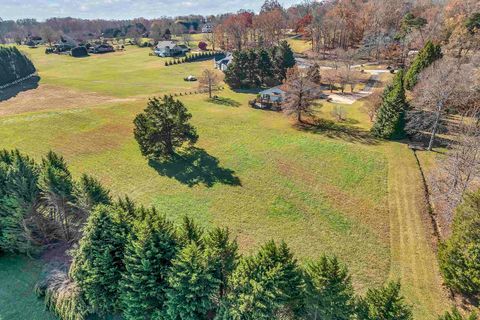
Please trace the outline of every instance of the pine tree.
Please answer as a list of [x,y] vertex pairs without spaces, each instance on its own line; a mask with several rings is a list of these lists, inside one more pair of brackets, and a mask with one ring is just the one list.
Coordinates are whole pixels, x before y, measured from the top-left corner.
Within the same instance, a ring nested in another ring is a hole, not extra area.
[[101,183],[96,179],[86,174],[83,174],[80,179],[75,188],[74,197],[75,195],[75,201],[77,205],[84,213],[88,214],[96,205],[103,204],[107,205],[112,204],[112,199],[111,199],[109,190],[103,187]]
[[180,239],[186,246],[192,242],[196,244],[201,247],[203,247],[203,241],[202,236],[203,238],[204,231],[193,219],[188,216],[184,216],[182,222],[180,229],[179,236],[180,234]]
[[78,284],[82,290],[85,299],[95,313],[102,315],[120,310],[119,309],[119,299],[121,291],[120,280],[125,271],[125,268],[123,260],[127,238],[130,228],[130,223],[125,212],[118,207],[110,206],[98,205],[89,217],[84,230],[84,234],[79,243],[79,247],[75,250],[73,262],[70,269],[70,275]]
[[22,154],[18,150],[12,151],[2,150],[0,153],[0,250],[13,252],[30,253],[37,250],[43,239],[39,239],[40,233],[37,226],[32,219],[36,214],[36,209],[40,200],[40,191],[37,186],[39,173],[39,167],[32,159]]
[[474,312],[464,317],[456,307],[454,307],[451,312],[448,311],[443,315],[438,318],[438,320],[476,320],[478,319],[476,313]]
[[273,84],[273,80],[274,76],[273,71],[273,65],[270,57],[268,52],[265,49],[261,48],[258,53],[257,58],[257,60],[255,64],[258,70],[257,73],[261,85],[268,86]]
[[208,259],[214,270],[214,275],[216,279],[220,280],[220,285],[218,295],[218,301],[222,300],[227,291],[229,277],[236,268],[238,261],[238,245],[235,239],[231,242],[229,229],[215,228],[209,232],[205,239],[205,245]]
[[227,69],[225,72],[225,82],[232,88],[240,88],[245,86],[245,79],[247,78],[248,62],[248,57],[245,51],[235,51],[233,54],[233,58],[231,63],[229,64]]
[[318,262],[306,264],[304,275],[306,296],[305,303],[305,308],[308,315],[313,319],[325,319],[346,320],[350,319],[354,313],[354,292],[350,277],[347,268],[341,265],[335,256],[332,257],[322,256]]
[[276,74],[279,81],[283,81],[286,77],[287,71],[288,69],[293,67],[296,63],[293,51],[287,41],[282,41],[279,46],[275,48],[272,52],[272,58],[275,69]]
[[426,68],[430,65],[436,60],[442,57],[441,49],[440,45],[434,45],[431,41],[427,41],[425,45],[415,58],[410,67],[405,75],[405,88],[411,91],[418,81],[418,77],[422,70]]
[[376,121],[371,129],[372,133],[375,137],[387,139],[399,139],[404,137],[405,133],[404,129],[405,125],[405,113],[408,107],[406,100],[403,79],[404,74],[402,70],[399,70],[394,78],[393,83],[385,88],[382,97],[382,103],[376,117]]
[[135,126],[134,135],[140,147],[142,154],[147,158],[155,160],[168,158],[174,155],[176,148],[180,147],[186,143],[193,144],[199,139],[195,129],[189,122],[191,115],[181,101],[174,100],[172,96],[164,96],[163,99],[154,98],[150,99],[144,113],[138,114],[134,121]]
[[67,241],[74,239],[78,235],[80,227],[83,221],[75,207],[74,186],[73,178],[63,157],[51,151],[50,151],[42,161],[39,183],[43,200],[42,205],[46,215],[50,216],[57,226],[60,231],[60,237]]
[[466,195],[461,205],[457,208],[452,227],[452,233],[449,239],[442,243],[439,248],[439,259],[441,271],[447,286],[455,291],[468,295],[480,297],[480,261],[479,257],[480,249],[480,189],[475,192]]
[[301,310],[303,297],[301,288],[302,284],[302,279],[297,263],[289,249],[283,241],[278,247],[275,242],[271,241],[263,246],[255,256],[246,258],[242,260],[230,279],[230,290],[220,310],[220,319],[272,319],[284,313],[295,317]]
[[165,308],[166,296],[166,291],[168,287],[167,279],[167,275],[171,267],[173,259],[179,249],[179,244],[175,234],[173,224],[167,221],[165,217],[160,215],[154,210],[150,210],[145,220],[136,222],[133,228],[133,232],[129,237],[124,257],[125,269],[121,283],[121,296],[123,315],[125,319],[153,319],[160,316]]
[[173,264],[168,280],[170,287],[167,291],[167,312],[171,319],[180,320],[197,320],[208,319],[211,312],[214,312],[214,298],[219,289],[220,284],[220,280],[215,279],[213,266],[209,264],[204,252],[194,242],[190,242],[178,255]]
[[367,292],[365,297],[359,299],[357,303],[357,316],[358,320],[413,320],[411,307],[405,304],[404,299],[400,292],[400,282],[390,282],[384,287],[377,289],[369,289]]

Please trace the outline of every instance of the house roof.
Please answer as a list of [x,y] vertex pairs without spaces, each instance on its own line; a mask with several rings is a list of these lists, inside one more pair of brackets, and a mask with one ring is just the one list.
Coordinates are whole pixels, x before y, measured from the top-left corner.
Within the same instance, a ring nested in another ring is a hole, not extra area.
[[277,86],[277,87],[270,88],[263,91],[259,92],[259,94],[264,95],[281,95],[285,93],[280,87],[281,86]]
[[177,45],[174,41],[159,41],[156,47],[159,49],[165,49],[166,47],[173,48]]

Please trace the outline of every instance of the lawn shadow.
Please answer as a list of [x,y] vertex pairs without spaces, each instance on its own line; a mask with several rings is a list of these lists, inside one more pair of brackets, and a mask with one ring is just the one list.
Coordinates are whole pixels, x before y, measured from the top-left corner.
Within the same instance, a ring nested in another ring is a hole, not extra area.
[[316,119],[311,123],[300,123],[295,125],[299,130],[316,134],[321,134],[329,138],[345,140],[345,141],[370,145],[374,145],[378,144],[380,140],[375,138],[368,132],[352,126],[339,124],[335,122],[330,120],[320,119]]
[[202,184],[211,188],[214,184],[219,183],[236,186],[241,186],[241,182],[233,170],[221,167],[217,158],[208,154],[205,150],[198,148],[192,148],[180,154],[176,154],[171,160],[159,161],[149,160],[149,165],[157,171],[160,175],[175,179],[181,183],[191,187]]
[[212,97],[214,98],[209,98],[207,101],[214,104],[228,106],[235,107],[239,107],[241,104],[238,102],[230,98],[222,97]]
[[21,82],[15,85],[13,85],[4,89],[0,89],[0,102],[5,101],[16,96],[21,92],[26,91],[37,88],[39,83],[40,77],[36,76],[34,76]]

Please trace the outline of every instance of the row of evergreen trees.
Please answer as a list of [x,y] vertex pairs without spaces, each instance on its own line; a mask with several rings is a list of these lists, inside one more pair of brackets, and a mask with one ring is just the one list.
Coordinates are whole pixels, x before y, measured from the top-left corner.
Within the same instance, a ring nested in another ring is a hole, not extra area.
[[287,41],[282,41],[280,44],[269,49],[260,48],[238,51],[234,52],[232,61],[225,72],[225,82],[233,88],[255,88],[265,86],[269,87],[280,84],[285,79],[287,70],[295,65],[295,60],[293,52]]
[[17,80],[27,76],[33,74],[36,70],[32,62],[22,53],[15,47],[0,47],[0,86],[6,85],[11,83]]
[[179,228],[154,209],[144,209],[127,200],[110,206],[98,206],[92,213],[85,228],[85,233],[75,253],[70,275],[81,289],[86,303],[97,315],[122,314],[125,319],[172,319],[191,320],[214,319],[345,319],[384,319],[399,320],[412,318],[410,308],[405,304],[401,295],[399,283],[393,282],[379,289],[370,289],[364,297],[356,297],[347,268],[334,257],[323,256],[317,261],[301,267],[285,243],[268,242],[253,256],[239,257],[237,241],[231,239],[228,229],[216,228],[207,232],[186,216]]
[[420,72],[442,56],[440,45],[434,44],[429,40],[415,58],[407,71],[399,70],[396,75],[392,83],[385,88],[382,97],[382,103],[376,115],[376,120],[371,130],[372,134],[376,137],[386,139],[400,139],[405,137],[406,112],[410,109],[406,97],[406,90],[412,90],[418,81]]

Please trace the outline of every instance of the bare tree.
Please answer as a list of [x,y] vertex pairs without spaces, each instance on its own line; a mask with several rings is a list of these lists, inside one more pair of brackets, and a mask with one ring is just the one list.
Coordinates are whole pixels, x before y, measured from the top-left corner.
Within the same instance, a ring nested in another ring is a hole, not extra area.
[[217,38],[215,33],[213,32],[209,32],[211,33],[205,33],[203,36],[204,41],[210,45],[211,46],[213,51],[215,51],[216,41],[217,43],[216,38]]
[[373,122],[382,102],[382,95],[381,91],[377,90],[374,90],[368,97],[362,107],[362,111],[368,115],[370,121]]
[[221,81],[221,77],[218,73],[213,70],[207,69],[205,69],[199,79],[199,88],[201,89],[208,90],[209,94],[209,98],[212,98],[212,91],[216,89]]
[[49,26],[45,25],[40,30],[40,34],[43,40],[47,42],[51,48],[53,42],[58,38],[58,33],[55,31]]
[[303,123],[302,115],[313,115],[313,108],[316,104],[313,102],[317,99],[317,94],[315,90],[316,86],[306,74],[303,74],[295,65],[295,67],[288,69],[285,84],[285,99],[282,106],[283,111],[288,115],[295,115],[298,122]]
[[190,33],[183,33],[181,37],[182,37],[182,41],[186,44],[184,45],[190,46],[190,42],[192,41],[192,37]]
[[439,162],[437,167],[430,177],[432,182],[432,195],[437,211],[441,213],[441,224],[447,233],[452,221],[455,208],[458,206],[466,192],[480,186],[480,114],[480,109],[476,108],[464,114],[459,125],[457,140],[452,144],[451,149],[448,153],[446,158]]
[[[439,127],[447,113],[447,109],[453,109],[464,106],[467,102],[478,96],[478,80],[475,74],[477,72],[475,66],[471,64],[459,64],[458,60],[446,57],[435,62],[421,73],[419,82],[415,88],[413,103],[418,114],[423,114],[417,111],[424,111],[434,116],[428,129],[430,132],[430,139],[427,150],[432,150]],[[424,125],[425,119],[416,116],[413,112],[409,118],[408,128],[413,128]]]

